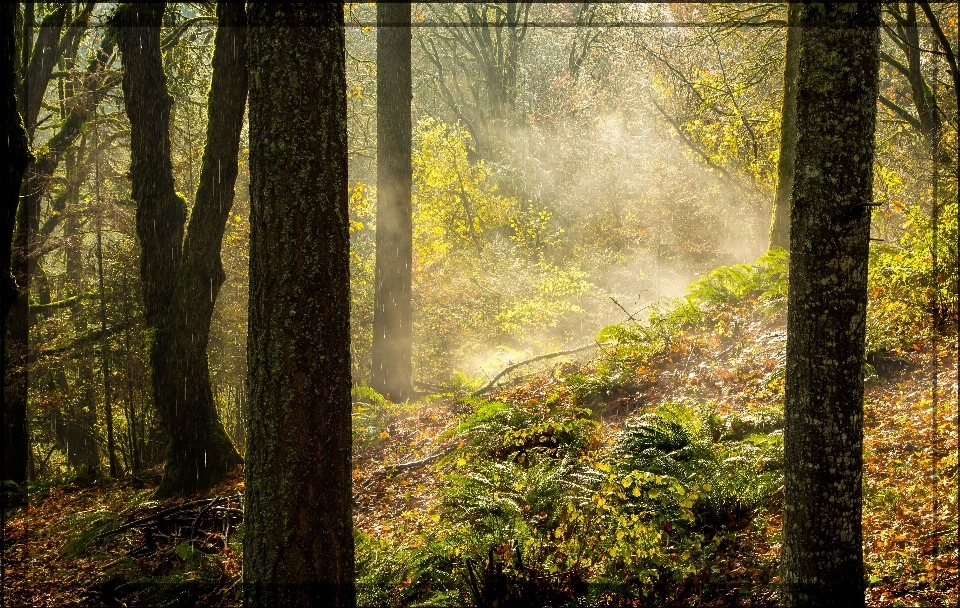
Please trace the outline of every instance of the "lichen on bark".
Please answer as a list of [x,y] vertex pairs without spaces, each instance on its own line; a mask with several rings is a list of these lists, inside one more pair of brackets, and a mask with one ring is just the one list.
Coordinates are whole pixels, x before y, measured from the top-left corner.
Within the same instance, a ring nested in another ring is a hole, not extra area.
[[244,572],[244,602],[246,606],[355,606],[351,465],[351,400],[349,310],[350,306],[345,57],[343,4],[326,4],[250,4],[249,14],[251,218],[249,320],[247,356],[250,402],[246,422]]
[[781,599],[784,606],[864,606],[864,578],[861,521],[862,511],[863,374],[870,220],[873,174],[874,140],[878,87],[879,5],[872,3],[805,4],[801,10],[802,36],[797,105],[797,147],[791,218],[791,247],[785,401],[785,479],[784,538],[782,554]]

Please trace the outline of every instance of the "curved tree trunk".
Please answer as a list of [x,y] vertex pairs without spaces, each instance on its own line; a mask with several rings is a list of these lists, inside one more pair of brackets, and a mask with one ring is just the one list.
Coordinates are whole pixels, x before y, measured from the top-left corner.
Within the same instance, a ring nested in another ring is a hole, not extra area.
[[27,135],[18,107],[16,62],[16,20],[17,4],[10,3],[0,6],[0,80],[2,84],[3,132],[0,137],[4,150],[2,198],[0,204],[0,305],[0,351],[3,410],[3,461],[2,480],[11,480],[19,483],[26,480],[29,448],[26,421],[26,401],[17,394],[22,388],[16,383],[8,387],[8,362],[15,366],[25,366],[26,352],[13,352],[8,348],[7,317],[18,294],[18,286],[11,272],[12,248],[22,180],[31,157]]
[[781,587],[783,606],[863,606],[865,601],[862,539],[863,377],[870,221],[873,177],[874,137],[877,110],[880,4],[866,3],[804,5],[801,14],[803,37],[798,86],[796,175],[793,193],[785,400],[785,497]]
[[351,383],[349,313],[350,306],[345,55],[343,3],[322,4],[253,4],[249,6],[251,211],[248,382],[250,397],[247,426],[243,602],[247,606],[309,606],[342,607],[355,605],[351,462]]
[[411,101],[412,97],[411,72],[411,3],[378,3],[377,8],[377,207],[375,305],[373,335],[371,387],[395,402],[405,402],[412,394],[412,331],[411,308],[412,215]]
[[216,299],[225,277],[220,256],[223,233],[234,199],[234,188],[238,172],[239,143],[247,94],[246,41],[246,16],[242,3],[217,3],[218,24],[213,61],[213,79],[209,96],[206,140],[199,181],[170,308],[167,312],[163,329],[157,333],[154,372],[160,380],[158,401],[166,410],[169,445],[164,478],[157,493],[163,495],[211,487],[242,460],[226,432],[218,415],[210,383],[207,348],[211,320]]
[[209,102],[210,119],[202,175],[186,244],[183,240],[186,203],[174,190],[168,128],[171,103],[161,63],[159,32],[164,4],[129,4],[118,10],[112,20],[124,62],[123,90],[131,125],[131,165],[132,197],[137,204],[137,231],[141,246],[141,275],[146,321],[152,333],[150,350],[153,392],[160,422],[168,438],[164,477],[156,493],[161,496],[204,489],[215,484],[241,460],[218,418],[209,383],[206,346],[215,293],[224,277],[218,253],[225,219],[231,205],[237,168],[237,150],[246,89],[242,45],[236,45],[243,25],[243,12],[235,7],[219,11],[235,21],[218,31],[214,56],[214,76]]
[[777,186],[770,231],[768,249],[778,248],[790,249],[790,201],[793,190],[797,132],[796,127],[797,81],[800,57],[800,43],[802,31],[799,25],[799,14],[801,3],[791,1],[788,8],[788,26],[787,30],[781,118],[781,132],[777,173]]

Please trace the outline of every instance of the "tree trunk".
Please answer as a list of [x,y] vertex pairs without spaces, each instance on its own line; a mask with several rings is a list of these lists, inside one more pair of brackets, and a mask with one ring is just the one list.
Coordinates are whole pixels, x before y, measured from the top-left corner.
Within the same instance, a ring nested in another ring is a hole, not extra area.
[[[5,147],[4,152],[2,198],[0,204],[0,277],[0,351],[3,409],[3,455],[2,480],[11,480],[19,483],[26,480],[29,445],[26,420],[26,400],[19,398],[20,376],[12,373],[8,387],[8,368],[15,366],[26,366],[26,353],[9,349],[7,317],[18,294],[18,285],[11,273],[12,247],[22,181],[30,159],[29,142],[18,108],[17,92],[18,80],[16,70],[16,13],[19,5],[11,3],[0,6],[0,79],[2,83],[3,125],[2,143]],[[22,380],[27,381],[24,373]]]
[[[103,262],[102,225],[102,207],[101,216],[98,220],[97,233],[97,252],[99,299],[99,317],[102,335],[101,346],[101,370],[104,398],[108,459],[110,476],[115,479],[119,477],[119,466],[116,455],[116,446],[114,432],[114,424],[110,378],[110,358],[109,335],[107,331],[107,325]],[[99,200],[99,183],[97,187]],[[102,205],[102,199],[97,202]],[[97,181],[99,182],[99,175],[97,175]]]
[[804,5],[800,16],[803,34],[798,84],[796,173],[791,214],[791,246],[785,401],[785,499],[781,586],[783,606],[863,606],[865,601],[861,519],[862,511],[863,374],[870,220],[873,174],[874,142],[878,88],[879,4],[867,3]]
[[378,3],[377,8],[377,206],[375,304],[373,335],[371,387],[395,402],[407,401],[412,393],[412,332],[411,307],[412,219],[411,98],[411,3]]
[[[41,23],[28,68],[23,76],[24,82],[22,89],[26,93],[25,98],[20,100],[26,129],[32,137],[39,115],[42,100],[55,65],[60,58],[59,50],[61,35],[68,5],[64,4],[45,17]],[[27,45],[32,41],[32,37],[24,39],[23,44]]]
[[210,383],[207,349],[210,324],[217,295],[225,278],[220,256],[222,238],[234,197],[234,187],[238,171],[239,143],[247,92],[246,41],[246,16],[241,3],[217,3],[218,22],[213,61],[213,79],[209,96],[207,134],[199,182],[171,302],[163,327],[156,334],[153,362],[161,418],[170,440],[164,477],[158,489],[159,496],[204,489],[214,485],[242,460],[219,419]]
[[797,132],[796,127],[797,80],[800,57],[800,43],[802,31],[799,25],[799,14],[801,3],[792,1],[788,7],[788,26],[787,30],[781,118],[781,127],[780,148],[777,172],[777,186],[769,239],[769,250],[777,247],[790,250],[790,201],[793,190]]
[[933,93],[924,76],[921,66],[921,42],[917,25],[916,2],[907,2],[906,24],[902,29],[906,37],[906,52],[908,59],[909,74],[908,78],[911,89],[911,94],[921,126],[921,132],[928,145],[933,146],[935,142],[939,141],[942,129],[942,122]]
[[248,381],[250,399],[247,427],[244,562],[244,606],[355,606],[351,462],[351,400],[349,310],[350,305],[345,40],[342,3],[322,4],[253,4],[249,5],[251,210]]
[[137,231],[141,246],[140,271],[147,326],[155,331],[161,327],[171,299],[181,256],[186,207],[185,200],[174,191],[168,127],[172,99],[166,89],[166,79],[162,69],[159,42],[161,20],[164,9],[164,3],[135,3],[121,6],[111,20],[122,55],[124,70],[122,85],[125,103],[131,127],[131,195],[137,206],[136,217]]

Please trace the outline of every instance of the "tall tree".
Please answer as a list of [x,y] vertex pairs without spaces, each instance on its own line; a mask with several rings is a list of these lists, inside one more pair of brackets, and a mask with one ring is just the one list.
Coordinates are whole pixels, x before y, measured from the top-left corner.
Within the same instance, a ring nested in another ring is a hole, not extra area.
[[371,387],[398,403],[407,400],[412,395],[412,331],[411,308],[412,221],[411,95],[411,3],[377,3],[377,209],[375,291]]
[[[59,128],[38,151],[36,159],[31,156],[22,180],[18,205],[4,210],[14,216],[13,226],[4,223],[4,231],[11,230],[13,245],[2,269],[7,278],[5,291],[15,285],[14,292],[4,294],[3,303],[4,381],[5,429],[12,433],[5,447],[26,459],[28,452],[28,436],[26,428],[28,348],[30,321],[29,291],[32,278],[37,272],[38,237],[48,236],[64,214],[60,213],[41,229],[38,225],[40,202],[61,159],[81,134],[93,109],[116,83],[116,78],[102,75],[113,50],[113,42],[106,39],[90,60],[77,105],[67,113]],[[77,7],[76,16],[64,33],[65,5],[56,8],[41,21],[39,31],[34,42],[34,4],[28,2],[24,13],[20,43],[20,68],[17,105],[27,127],[27,143],[36,124],[43,95],[51,79],[54,65],[62,57],[75,55],[94,3],[87,3],[83,8]],[[5,60],[11,60],[17,53],[11,53]]]
[[214,43],[213,76],[208,102],[208,119],[205,145],[198,185],[170,307],[166,315],[164,329],[158,337],[154,369],[162,380],[158,388],[164,393],[159,401],[167,409],[163,416],[170,441],[164,479],[159,489],[161,495],[210,487],[242,461],[219,419],[211,387],[207,351],[210,326],[216,300],[225,278],[220,252],[225,226],[234,201],[234,188],[238,172],[239,146],[247,95],[246,16],[243,3],[219,2],[217,6],[218,28]]
[[246,429],[246,465],[244,600],[246,606],[351,606],[355,605],[351,467],[351,423],[349,238],[344,14],[342,3],[322,4],[251,4],[248,49],[250,60],[250,178],[251,208],[249,324],[247,350],[250,399]]
[[231,206],[237,170],[239,140],[246,89],[244,45],[244,13],[240,5],[217,5],[222,27],[218,28],[213,61],[214,74],[209,97],[207,139],[199,184],[186,241],[183,237],[187,203],[174,190],[170,155],[169,118],[171,104],[161,63],[159,32],[164,4],[141,3],[120,6],[111,20],[124,59],[123,89],[131,126],[131,167],[132,197],[137,205],[137,230],[141,245],[141,275],[146,321],[153,334],[150,351],[154,399],[161,425],[169,438],[164,476],[156,493],[161,496],[207,488],[219,481],[230,468],[242,462],[217,414],[209,382],[206,347],[215,296],[224,278],[219,252],[225,222]]
[[27,474],[28,439],[25,400],[7,400],[7,369],[6,318],[18,294],[18,286],[10,271],[14,230],[22,180],[31,157],[27,135],[18,107],[17,90],[18,81],[16,63],[16,15],[19,5],[12,3],[0,5],[0,82],[3,107],[3,131],[0,141],[4,147],[2,199],[0,199],[0,295],[0,379],[2,383],[3,423],[3,463],[2,480],[25,481]]
[[863,375],[869,243],[878,80],[880,4],[865,2],[838,4],[804,4],[799,18],[803,32],[798,83],[796,168],[791,215],[791,244],[785,401],[785,500],[782,563],[782,598],[785,606],[864,606],[864,580],[861,518],[862,512]]
[[799,14],[801,3],[792,1],[788,7],[788,15],[781,114],[781,127],[776,192],[770,231],[768,248],[772,249],[777,247],[789,250],[790,244],[789,228],[790,216],[790,200],[793,188],[797,132],[796,127],[796,108],[797,80],[799,67],[801,30],[799,26]]

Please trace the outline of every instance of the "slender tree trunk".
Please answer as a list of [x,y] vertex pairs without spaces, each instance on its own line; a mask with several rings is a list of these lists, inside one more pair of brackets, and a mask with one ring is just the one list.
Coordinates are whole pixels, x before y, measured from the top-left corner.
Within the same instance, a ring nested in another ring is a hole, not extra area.
[[[5,361],[5,414],[18,419],[22,416],[24,423],[14,425],[20,429],[6,446],[17,453],[27,449],[28,433],[26,418],[28,386],[29,291],[31,279],[37,267],[36,239],[41,198],[50,179],[66,152],[81,134],[90,110],[97,105],[112,85],[108,82],[98,82],[97,74],[105,68],[113,49],[113,41],[105,40],[90,62],[87,71],[90,94],[82,96],[83,107],[72,110],[58,131],[43,146],[43,153],[29,165],[19,192],[23,194],[16,216],[12,249],[9,264],[17,290],[15,299],[4,300],[3,308],[9,312],[4,317],[4,351],[9,355]],[[22,65],[29,67],[29,73],[21,79],[20,109],[30,112],[30,121],[36,121],[39,106],[25,101],[29,96],[43,95],[57,57],[64,14],[59,9],[43,21],[32,55],[33,6],[29,3],[24,20],[22,55]],[[76,422],[80,425],[79,440],[73,443],[72,463],[86,463],[94,471],[99,461],[96,443],[91,434],[82,432],[83,428],[93,428],[87,421],[96,417],[95,404],[91,398],[83,419]],[[70,36],[78,36],[87,23],[84,16],[93,8],[89,5],[70,29]]]
[[345,44],[342,4],[250,4],[250,109],[251,215],[248,359],[249,412],[247,426],[244,562],[244,602],[246,606],[355,606],[354,552],[352,520],[349,236],[348,227]]
[[777,247],[790,250],[790,201],[793,190],[797,132],[796,127],[797,81],[800,57],[800,43],[802,31],[799,25],[800,2],[790,2],[788,8],[788,26],[787,30],[781,118],[781,127],[780,148],[777,175],[777,186],[769,238],[769,250]]
[[[26,95],[20,101],[26,129],[32,138],[41,107],[41,102],[55,65],[60,58],[59,51],[60,41],[66,14],[67,5],[63,4],[44,18],[40,24],[36,42],[30,57],[29,65],[23,74],[24,82],[22,89]],[[24,46],[30,44],[31,38],[24,38]]]
[[132,468],[134,474],[139,473],[142,468],[142,446],[138,439],[137,431],[138,421],[136,414],[136,406],[134,397],[133,372],[131,362],[133,358],[130,341],[130,306],[129,291],[127,287],[126,273],[124,273],[124,284],[123,288],[124,296],[124,321],[125,377],[127,392],[126,402],[127,410],[127,422]]
[[114,424],[110,378],[109,354],[110,356],[109,339],[106,328],[107,323],[106,316],[102,242],[102,228],[98,218],[97,237],[97,252],[99,295],[99,313],[102,336],[101,347],[101,368],[107,432],[107,446],[110,476],[116,479],[119,475],[119,468],[116,455],[116,446],[114,432]]
[[[20,188],[21,200],[16,216],[10,266],[18,290],[5,321],[5,351],[9,352],[11,365],[4,369],[6,381],[4,395],[5,410],[18,419],[23,416],[22,430],[17,432],[10,449],[19,453],[25,449],[29,456],[29,432],[26,425],[26,416],[28,395],[29,299],[31,280],[36,271],[38,260],[34,248],[39,222],[40,201],[48,179],[56,165],[47,174],[49,153],[40,158],[40,162],[29,165]],[[66,12],[66,5],[62,5],[46,16],[40,24],[35,44],[33,40],[33,6],[29,8],[30,15],[24,23],[21,97],[17,100],[30,139],[38,117],[42,97],[59,56],[59,45]],[[56,148],[59,141],[52,140],[45,146],[49,149]],[[28,447],[20,448],[20,442]],[[16,54],[12,52],[8,60]]]
[[[66,452],[69,464],[75,468],[86,466],[88,473],[97,474],[100,468],[99,444],[96,440],[97,402],[94,381],[94,371],[89,357],[81,357],[76,363],[77,377],[76,387],[80,394],[79,400],[70,400],[65,415],[59,411],[55,413],[55,426],[60,447]],[[83,238],[80,221],[76,214],[69,214],[64,229],[67,279],[72,285],[83,286]],[[79,148],[66,155],[66,165],[69,175],[78,170],[86,151],[87,139],[85,134],[80,137]],[[82,300],[77,300],[71,306],[76,331],[80,334],[86,333],[88,326]],[[79,185],[70,191],[67,203],[73,209],[78,209],[80,201]]]
[[0,84],[2,88],[3,118],[3,131],[0,143],[4,148],[2,200],[0,199],[0,302],[0,351],[3,409],[3,454],[2,479],[20,483],[26,480],[29,445],[26,420],[26,400],[18,398],[20,375],[7,373],[12,366],[26,365],[25,353],[15,352],[8,343],[8,316],[18,295],[18,285],[10,271],[12,259],[14,233],[22,181],[28,164],[32,157],[29,148],[29,141],[18,109],[16,59],[16,3],[0,4]]
[[207,348],[211,320],[216,299],[225,277],[220,255],[223,232],[234,200],[234,188],[238,172],[239,144],[247,93],[246,42],[246,16],[242,3],[218,3],[218,24],[213,61],[213,79],[209,96],[206,141],[197,191],[170,306],[162,330],[157,333],[154,372],[159,379],[159,400],[170,441],[164,479],[157,492],[162,495],[211,487],[242,460],[219,418],[210,383]]
[[865,601],[861,519],[862,504],[863,373],[870,222],[874,148],[878,82],[880,4],[866,3],[804,5],[800,15],[803,35],[798,85],[796,174],[791,215],[791,245],[785,402],[785,500],[782,563],[782,599],[784,606],[863,606]]
[[412,219],[411,98],[411,3],[377,3],[377,132],[378,139],[377,162],[377,206],[375,304],[373,335],[371,387],[396,402],[404,402],[412,395],[412,332],[411,307]]
[[902,28],[907,40],[906,54],[908,58],[909,80],[912,97],[921,127],[921,132],[928,145],[932,146],[938,141],[942,131],[942,121],[933,92],[925,79],[921,66],[921,42],[917,25],[916,2],[906,2],[906,26]]

